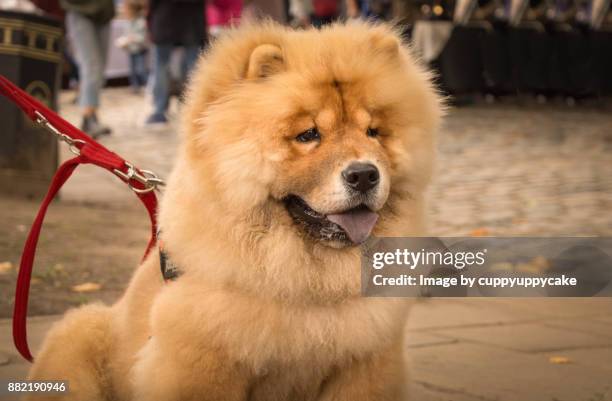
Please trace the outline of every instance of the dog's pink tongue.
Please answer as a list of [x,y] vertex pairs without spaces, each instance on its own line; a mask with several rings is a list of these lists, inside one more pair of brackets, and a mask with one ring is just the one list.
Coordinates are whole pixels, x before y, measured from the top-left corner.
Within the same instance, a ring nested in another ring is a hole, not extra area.
[[359,244],[365,241],[369,236],[378,218],[377,214],[365,208],[363,209],[356,209],[345,212],[344,213],[327,215],[327,219],[341,226],[348,235],[352,242]]

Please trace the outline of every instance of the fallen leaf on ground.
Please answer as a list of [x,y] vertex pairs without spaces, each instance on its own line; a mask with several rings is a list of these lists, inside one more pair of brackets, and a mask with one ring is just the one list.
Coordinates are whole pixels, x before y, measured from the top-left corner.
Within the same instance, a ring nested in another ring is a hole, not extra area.
[[499,262],[493,264],[490,269],[492,271],[512,271],[514,270],[514,266],[512,263],[508,262]]
[[517,266],[517,271],[539,274],[543,273],[550,268],[550,263],[545,257],[541,256],[537,256],[531,260],[526,263],[522,263]]
[[566,364],[571,363],[571,360],[569,358],[561,356],[553,356],[549,358],[549,362],[553,364]]
[[72,287],[72,291],[81,293],[86,292],[93,292],[97,291],[101,289],[101,285],[97,283],[90,282],[86,282],[86,283],[79,284]]
[[8,273],[13,268],[13,264],[10,262],[1,262],[0,265],[0,274]]
[[485,227],[480,227],[482,228],[477,228],[471,231],[469,234],[472,237],[481,237],[490,235],[490,231]]

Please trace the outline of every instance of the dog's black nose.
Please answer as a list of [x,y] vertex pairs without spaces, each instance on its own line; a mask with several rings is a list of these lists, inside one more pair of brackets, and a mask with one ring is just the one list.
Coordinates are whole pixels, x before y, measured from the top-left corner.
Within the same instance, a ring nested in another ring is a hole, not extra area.
[[342,173],[342,176],[347,185],[357,191],[364,193],[376,186],[379,183],[380,175],[377,167],[372,164],[368,163],[355,162],[350,164]]

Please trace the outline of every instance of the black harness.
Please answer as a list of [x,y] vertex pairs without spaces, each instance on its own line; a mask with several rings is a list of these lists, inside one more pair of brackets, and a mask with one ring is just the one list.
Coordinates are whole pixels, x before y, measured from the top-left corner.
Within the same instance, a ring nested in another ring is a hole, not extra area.
[[160,233],[158,233],[158,242],[160,265],[161,273],[164,281],[173,281],[177,279],[182,273],[174,263],[170,259],[167,252],[165,251],[163,242],[160,238]]

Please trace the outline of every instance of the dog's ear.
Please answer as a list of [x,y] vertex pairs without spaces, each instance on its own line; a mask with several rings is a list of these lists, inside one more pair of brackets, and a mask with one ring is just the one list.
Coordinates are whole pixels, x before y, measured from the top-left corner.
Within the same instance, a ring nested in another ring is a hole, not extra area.
[[269,44],[263,44],[256,47],[251,53],[248,64],[246,78],[251,79],[257,79],[264,78],[284,70],[284,62],[281,48],[275,45]]
[[399,56],[401,44],[397,37],[387,32],[374,32],[374,33],[370,40],[371,40],[372,48],[381,54],[388,57],[390,59],[394,59]]

